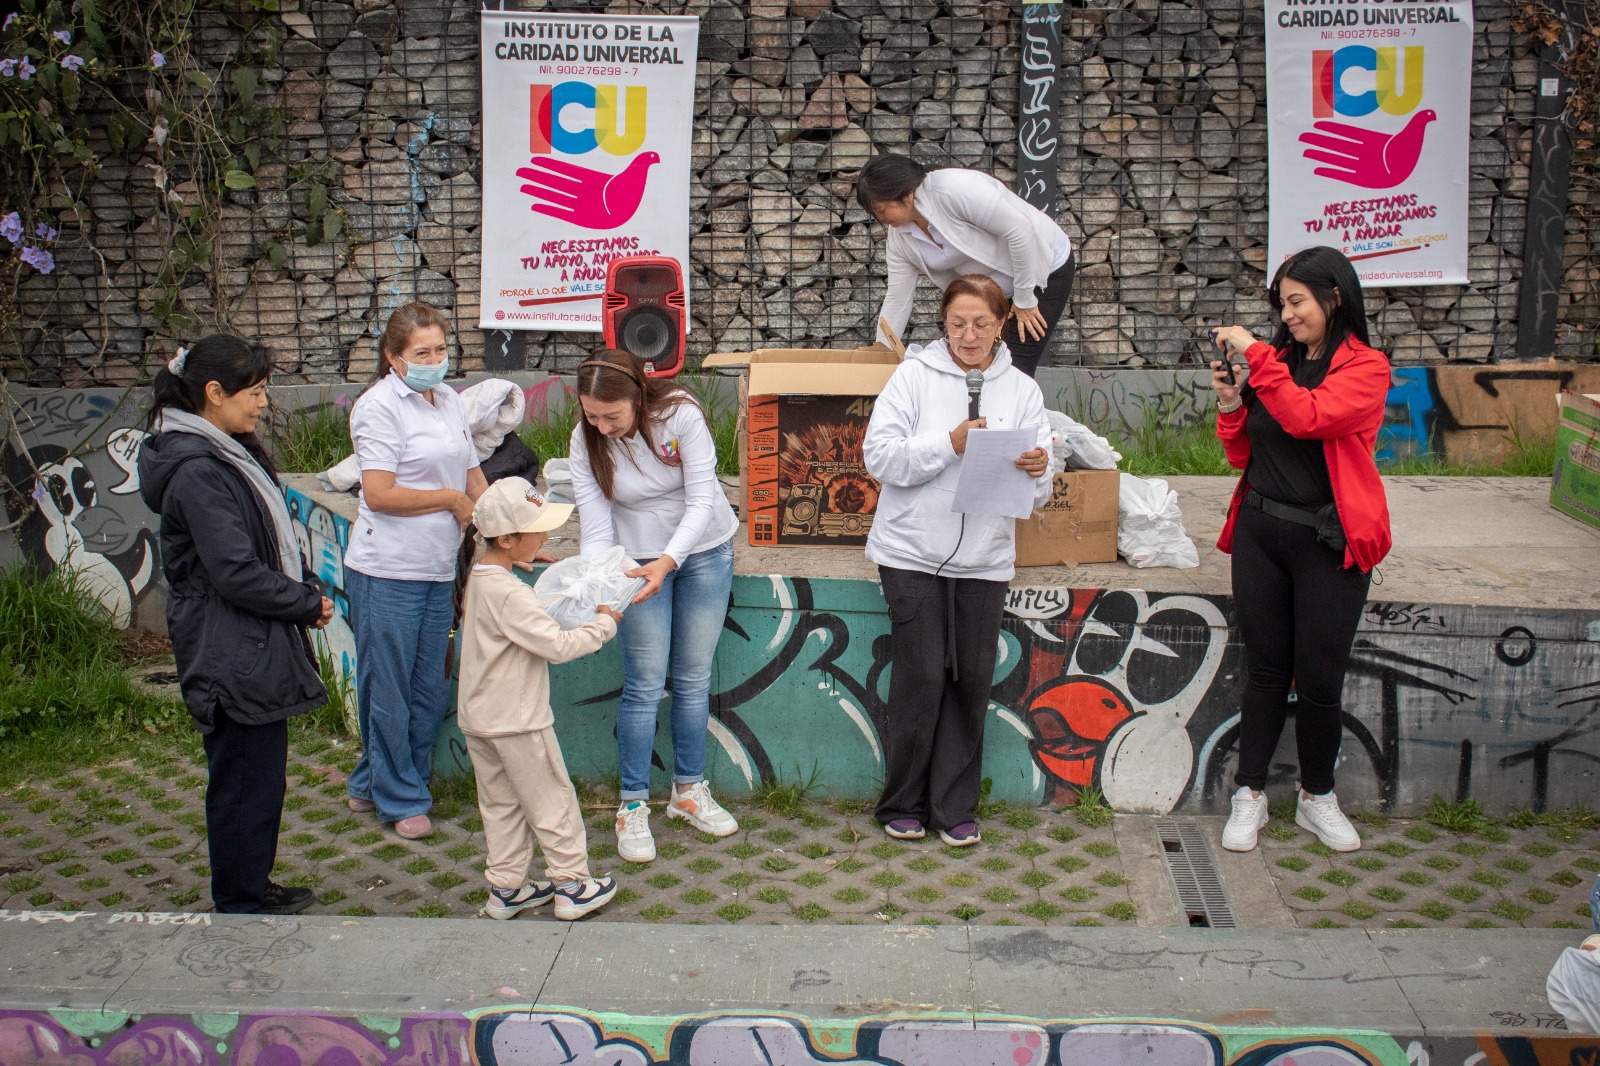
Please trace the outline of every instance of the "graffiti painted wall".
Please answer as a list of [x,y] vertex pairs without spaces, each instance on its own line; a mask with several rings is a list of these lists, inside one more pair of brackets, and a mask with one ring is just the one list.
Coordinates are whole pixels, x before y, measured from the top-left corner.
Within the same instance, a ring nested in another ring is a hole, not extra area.
[[1551,1030],[1503,1031],[1447,1039],[1395,1037],[1374,1031],[1215,1027],[1176,1021],[981,1019],[921,1014],[821,1021],[780,1013],[718,1013],[671,1017],[636,1017],[562,1009],[518,1008],[459,1014],[348,1018],[318,1013],[228,1013],[141,1017],[100,1011],[0,1011],[0,1061],[12,1066],[664,1066],[1067,1066],[1137,1061],[1148,1066],[1561,1066],[1594,1061],[1600,1050],[1597,1038],[1562,1032],[1554,1015]]
[[[1226,810],[1235,760],[1243,659],[1228,597],[1155,594],[1142,591],[1018,587],[1009,594],[985,736],[984,770],[994,798],[1027,803],[1067,803],[1084,786],[1096,786],[1117,810],[1165,813]],[[1438,794],[1501,812],[1586,804],[1600,776],[1600,612],[1537,611],[1372,602],[1366,609],[1345,691],[1345,726],[1337,788],[1346,801],[1397,813],[1418,813]],[[770,782],[808,780],[834,796],[876,796],[882,782],[882,736],[888,687],[888,622],[878,586],[873,582],[738,575],[714,670],[709,775],[719,788],[737,794]],[[620,655],[614,643],[595,655],[552,669],[553,698],[566,764],[580,777],[603,780],[615,773],[614,715],[620,688]],[[1298,783],[1291,725],[1274,762],[1271,787],[1287,792]],[[439,748],[440,770],[464,773],[470,764],[452,721]],[[655,788],[665,791],[672,754],[664,703],[653,770]]]

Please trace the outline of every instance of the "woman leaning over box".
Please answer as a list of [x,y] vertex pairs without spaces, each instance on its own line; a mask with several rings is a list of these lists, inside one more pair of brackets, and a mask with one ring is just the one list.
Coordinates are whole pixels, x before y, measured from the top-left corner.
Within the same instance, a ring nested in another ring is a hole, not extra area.
[[361,502],[343,562],[357,652],[358,715],[364,751],[346,786],[351,810],[374,811],[403,838],[416,839],[431,834],[429,785],[433,747],[450,702],[446,660],[452,620],[456,556],[462,529],[472,521],[474,501],[486,489],[461,400],[443,381],[448,369],[447,321],[427,304],[411,303],[392,313],[380,338],[378,375],[353,406],[350,427],[362,481]]
[[[1016,466],[1036,478],[1035,507],[1049,499],[1049,429],[1038,384],[1014,368],[1000,332],[1011,307],[1002,289],[988,276],[962,276],[946,288],[940,311],[947,336],[924,347],[913,346],[876,401],[864,443],[865,466],[883,485],[865,556],[877,564],[890,619],[891,672],[884,745],[885,783],[875,815],[890,837],[920,840],[929,826],[951,847],[977,843],[983,735],[1006,593],[1015,568],[1014,519],[996,515],[951,513],[954,489],[971,428],[1035,430],[1037,445],[1016,459]],[[967,372],[983,373],[979,419],[968,421]]]
[[651,862],[657,854],[648,821],[649,775],[655,744],[657,712],[669,675],[672,681],[671,726],[674,766],[667,817],[687,819],[696,829],[721,837],[737,832],[738,822],[712,797],[705,775],[712,661],[728,608],[733,568],[732,539],[739,523],[717,478],[715,447],[704,412],[691,395],[671,382],[646,377],[639,362],[624,351],[604,350],[578,366],[577,388],[584,418],[571,435],[570,463],[584,555],[619,545],[641,565],[628,573],[647,580],[619,625],[624,674],[617,721],[621,800],[616,819],[619,857],[631,862]]
[[1221,362],[1213,362],[1213,386],[1219,401],[1218,433],[1231,465],[1243,470],[1218,547],[1232,553],[1232,588],[1248,666],[1239,729],[1238,787],[1221,841],[1228,850],[1249,851],[1268,818],[1267,779],[1294,688],[1296,741],[1301,777],[1295,821],[1337,852],[1358,850],[1360,836],[1340,809],[1333,787],[1342,731],[1342,687],[1354,636],[1364,606],[1371,572],[1392,545],[1386,498],[1373,456],[1391,376],[1387,356],[1369,346],[1360,282],[1349,260],[1333,248],[1314,247],[1292,255],[1277,271],[1267,294],[1281,321],[1269,345],[1236,325],[1216,330],[1217,341],[1249,364],[1248,384],[1230,384]]
[[286,787],[287,719],[323,705],[328,699],[305,630],[326,625],[333,607],[303,559],[273,463],[255,431],[267,404],[266,387],[272,363],[268,353],[235,337],[214,334],[179,352],[156,376],[150,426],[138,458],[140,496],[159,515],[162,564],[168,587],[167,620],[185,703],[202,734],[208,769],[205,805],[213,903],[221,913],[297,913],[313,902],[311,890],[271,882]]

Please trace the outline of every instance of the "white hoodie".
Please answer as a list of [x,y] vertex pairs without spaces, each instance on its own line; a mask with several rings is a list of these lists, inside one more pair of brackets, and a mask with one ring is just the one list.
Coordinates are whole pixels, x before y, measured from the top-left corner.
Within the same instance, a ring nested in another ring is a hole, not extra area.
[[[965,373],[951,357],[943,338],[926,346],[912,346],[876,402],[864,442],[864,465],[883,485],[864,554],[870,561],[885,566],[973,579],[1008,581],[1014,576],[1015,521],[1008,517],[950,512],[961,462],[950,441],[950,432],[968,416]],[[1008,349],[1003,343],[985,375],[979,411],[990,429],[1035,428],[1038,447],[1050,450],[1050,430],[1037,382],[1014,368]],[[1035,508],[1049,500],[1052,478],[1037,478]]]

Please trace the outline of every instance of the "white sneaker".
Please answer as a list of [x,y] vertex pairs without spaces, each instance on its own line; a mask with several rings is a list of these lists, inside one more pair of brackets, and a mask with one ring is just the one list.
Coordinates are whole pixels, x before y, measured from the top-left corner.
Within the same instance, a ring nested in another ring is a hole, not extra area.
[[671,799],[666,809],[667,818],[685,818],[697,829],[717,837],[724,837],[737,832],[739,827],[736,819],[712,797],[708,784],[703,780],[689,785],[682,790],[674,786]]
[[566,922],[576,920],[607,904],[616,894],[618,886],[614,877],[607,876],[599,878],[587,878],[554,888],[555,907],[554,911],[555,917]]
[[656,859],[656,848],[649,825],[650,810],[647,803],[639,802],[636,807],[626,803],[619,807],[616,816],[617,848],[618,856],[625,861],[637,863],[647,863]]
[[546,880],[538,880],[529,882],[517,890],[492,889],[484,911],[493,919],[502,920],[513,918],[524,909],[537,908],[550,901],[556,892],[552,883]]
[[1323,844],[1337,852],[1351,852],[1359,849],[1361,845],[1359,834],[1340,809],[1334,792],[1312,797],[1300,789],[1295,821],[1297,825],[1316,835]]
[[1268,822],[1268,801],[1265,791],[1256,796],[1248,786],[1241,786],[1232,797],[1232,810],[1223,830],[1221,840],[1224,849],[1237,852],[1246,852],[1256,848],[1259,830]]

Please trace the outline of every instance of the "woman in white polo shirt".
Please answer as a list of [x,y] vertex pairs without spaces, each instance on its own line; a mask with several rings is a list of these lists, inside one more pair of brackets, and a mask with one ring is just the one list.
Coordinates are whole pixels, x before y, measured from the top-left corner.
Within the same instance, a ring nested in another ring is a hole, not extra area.
[[[859,172],[856,197],[862,208],[887,227],[886,255],[888,288],[879,318],[903,340],[919,278],[927,278],[943,291],[960,275],[983,275],[995,280],[1014,307],[1002,335],[1016,368],[1032,378],[1071,294],[1074,272],[1071,240],[1061,227],[987,173],[950,167],[928,171],[910,157],[887,154],[874,157]],[[879,340],[887,340],[879,326]]]
[[582,550],[586,555],[618,544],[641,565],[630,573],[647,581],[618,626],[625,668],[617,721],[621,802],[617,813],[618,855],[627,862],[650,862],[657,854],[648,822],[649,774],[655,746],[657,710],[669,675],[672,681],[671,729],[674,766],[667,816],[686,819],[697,829],[722,837],[737,831],[738,823],[712,796],[704,776],[712,661],[727,612],[733,574],[733,537],[739,523],[716,476],[716,450],[705,415],[693,396],[671,382],[646,377],[639,363],[625,351],[605,350],[579,365],[577,385],[584,418],[571,435],[570,466],[580,518]]
[[433,746],[448,709],[450,691],[445,662],[453,613],[455,559],[463,528],[472,521],[474,501],[485,489],[463,405],[454,390],[442,383],[448,369],[447,322],[440,312],[425,304],[411,303],[393,312],[379,341],[379,374],[354,405],[349,423],[363,482],[358,515],[343,562],[357,653],[358,715],[364,751],[346,786],[352,811],[373,811],[402,837],[415,840],[431,834],[429,781]]

